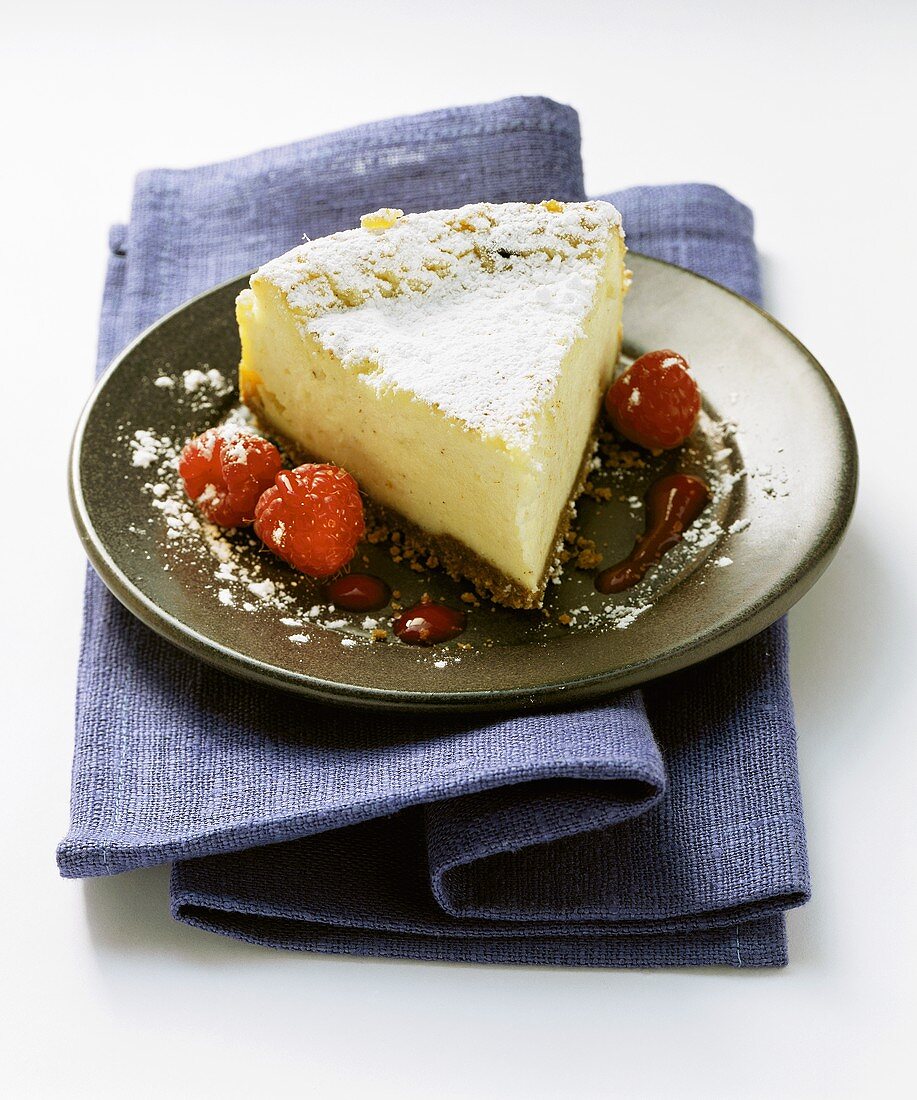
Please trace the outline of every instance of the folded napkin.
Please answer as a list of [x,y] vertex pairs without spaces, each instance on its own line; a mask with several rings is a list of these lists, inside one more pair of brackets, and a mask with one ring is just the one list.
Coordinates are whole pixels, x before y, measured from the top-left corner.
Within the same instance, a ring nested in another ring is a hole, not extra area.
[[[57,854],[63,876],[100,875],[174,861],[170,904],[177,920],[253,942],[309,950],[463,961],[638,966],[717,964],[764,966],[785,963],[784,910],[806,900],[808,884],[784,623],[700,666],[570,712],[435,717],[345,710],[227,677],[173,648],[132,618],[89,573],[79,674],[71,827]],[[296,245],[305,231],[313,237],[356,224],[361,213],[386,204],[412,210],[489,200],[583,199],[578,120],[574,110],[539,98],[517,98],[370,125],[221,164],[185,171],[153,171],[139,177],[129,225],[114,228],[101,324],[100,368],[141,329],[184,299]],[[630,247],[693,268],[757,300],[759,287],[750,211],[715,186],[637,187],[607,196],[622,210]]]

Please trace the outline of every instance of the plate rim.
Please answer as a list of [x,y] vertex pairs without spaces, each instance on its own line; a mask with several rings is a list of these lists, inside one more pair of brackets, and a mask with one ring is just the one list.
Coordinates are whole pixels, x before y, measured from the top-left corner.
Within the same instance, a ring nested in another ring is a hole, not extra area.
[[859,479],[859,457],[854,426],[839,390],[817,358],[789,329],[756,303],[720,283],[682,266],[631,250],[643,262],[674,269],[730,295],[762,317],[799,351],[820,381],[829,398],[840,429],[839,488],[818,540],[810,546],[803,563],[762,599],[695,639],[690,639],[661,657],[646,659],[609,671],[528,688],[434,692],[348,684],[279,667],[246,655],[204,635],[167,612],[137,588],[112,557],[93,526],[82,488],[81,469],[84,435],[93,410],[110,377],[151,332],[202,299],[250,278],[250,272],[230,278],[184,301],[145,328],[118,353],[96,381],[80,413],[71,442],[68,461],[69,498],[72,515],[87,558],[104,584],[129,612],[173,645],[225,673],[337,705],[388,710],[489,712],[554,707],[592,699],[654,680],[698,663],[743,642],[778,620],[815,584],[830,563],[848,529],[855,506]]

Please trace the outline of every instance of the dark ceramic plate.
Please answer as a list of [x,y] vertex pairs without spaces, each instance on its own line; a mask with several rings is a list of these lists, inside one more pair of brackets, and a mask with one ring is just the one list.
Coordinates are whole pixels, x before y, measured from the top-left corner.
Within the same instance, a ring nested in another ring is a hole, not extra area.
[[[818,579],[839,543],[853,508],[857,473],[855,441],[846,409],[828,376],[805,348],[769,316],[739,296],[685,270],[631,253],[635,277],[625,314],[626,358],[656,347],[675,347],[691,361],[706,400],[701,424],[685,453],[650,462],[646,468],[606,470],[595,475],[596,486],[611,489],[611,501],[584,500],[580,508],[580,533],[596,542],[606,565],[626,555],[643,525],[641,498],[652,478],[674,468],[700,472],[714,483],[717,497],[695,529],[638,588],[611,598],[598,595],[591,574],[568,566],[560,584],[550,588],[548,615],[483,606],[470,610],[468,631],[456,642],[425,650],[372,639],[366,616],[328,611],[317,586],[263,553],[244,535],[220,543],[194,527],[179,501],[169,457],[183,441],[231,413],[237,398],[232,384],[240,350],[232,305],[244,278],[192,300],[148,330],[115,361],[95,389],[76,430],[70,467],[73,512],[89,558],[109,588],[141,620],[175,644],[230,673],[334,701],[381,707],[454,709],[507,708],[572,702],[634,684],[695,663],[748,638],[781,616]],[[434,571],[421,574],[393,560],[386,545],[371,545],[353,567],[385,576],[407,607],[424,592],[456,606],[467,588]],[[389,610],[375,614],[380,629],[389,625]]]

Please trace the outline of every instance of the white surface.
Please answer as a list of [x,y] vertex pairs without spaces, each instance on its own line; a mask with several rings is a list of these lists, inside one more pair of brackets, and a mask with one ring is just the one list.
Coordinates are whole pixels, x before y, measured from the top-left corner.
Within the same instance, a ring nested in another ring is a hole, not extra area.
[[[3,650],[6,719],[0,754],[3,843],[1,1089],[12,1096],[592,1097],[597,1096],[896,1096],[913,1089],[914,913],[915,539],[913,477],[915,192],[914,125],[916,8],[913,4],[811,3],[492,3],[488,6],[424,3],[87,3],[31,3],[4,10],[0,68],[4,108],[3,229],[4,374],[8,405],[5,478],[24,477],[27,490],[8,489]],[[821,358],[849,403],[863,451],[860,502],[852,531],[828,574],[792,614],[793,667],[815,899],[789,917],[791,965],[779,972],[628,973],[494,969],[290,955],[249,948],[171,923],[162,869],[84,884],[58,880],[52,850],[66,826],[73,694],[83,558],[69,521],[64,486],[66,445],[91,375],[108,224],[128,214],[132,174],[143,166],[192,164],[386,115],[522,92],[549,94],[580,109],[589,189],[693,178],[718,182],[755,207],[771,308]]]

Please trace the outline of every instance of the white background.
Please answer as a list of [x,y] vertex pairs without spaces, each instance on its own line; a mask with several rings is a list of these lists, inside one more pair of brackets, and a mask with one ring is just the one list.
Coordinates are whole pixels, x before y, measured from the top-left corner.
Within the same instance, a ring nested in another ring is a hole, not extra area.
[[[2,671],[5,678],[0,766],[2,837],[0,1088],[15,1096],[626,1097],[896,1096],[913,1088],[915,953],[915,507],[915,136],[917,4],[814,2],[453,2],[128,2],[22,3],[0,11],[3,132],[2,221],[3,385],[10,415],[5,424]],[[635,183],[699,180],[721,183],[756,209],[769,306],[823,361],[850,406],[863,453],[860,499],[852,530],[828,574],[792,613],[793,668],[814,891],[812,904],[789,916],[791,965],[781,972],[630,972],[481,968],[281,954],[237,944],[171,923],[163,869],[82,884],[58,880],[52,852],[66,825],[83,556],[69,521],[65,490],[67,439],[89,387],[109,222],[127,219],[133,173],[144,166],[199,164],[379,117],[520,93],[546,94],[581,112],[588,189],[594,192]]]

